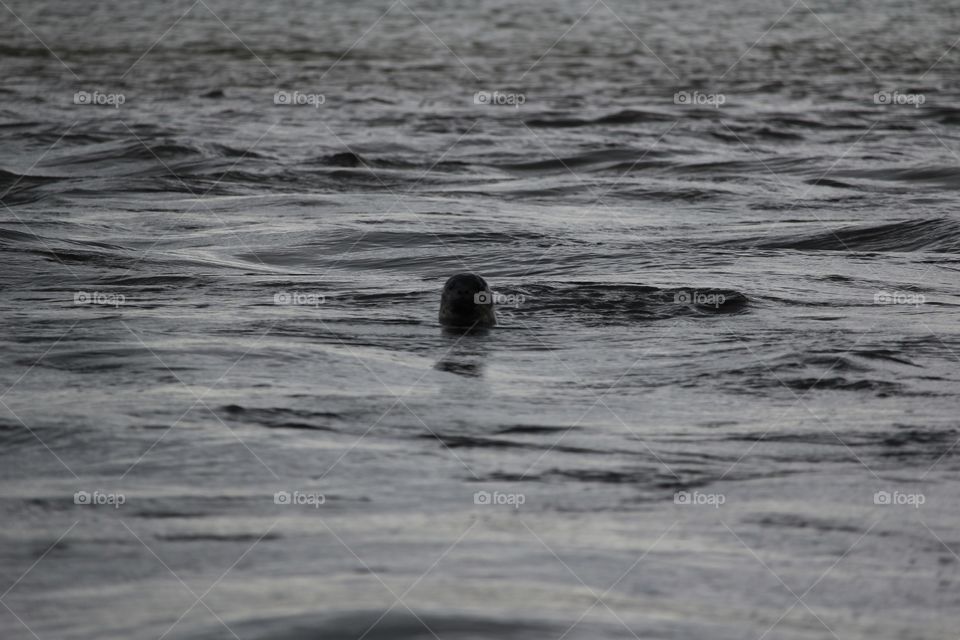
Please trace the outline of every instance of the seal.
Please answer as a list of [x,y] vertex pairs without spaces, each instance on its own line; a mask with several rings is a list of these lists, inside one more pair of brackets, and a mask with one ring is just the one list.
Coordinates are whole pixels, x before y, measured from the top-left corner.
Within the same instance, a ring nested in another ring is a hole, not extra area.
[[447,327],[468,328],[497,326],[493,300],[493,294],[484,278],[472,273],[460,273],[452,276],[446,281],[442,293],[439,314],[439,323]]

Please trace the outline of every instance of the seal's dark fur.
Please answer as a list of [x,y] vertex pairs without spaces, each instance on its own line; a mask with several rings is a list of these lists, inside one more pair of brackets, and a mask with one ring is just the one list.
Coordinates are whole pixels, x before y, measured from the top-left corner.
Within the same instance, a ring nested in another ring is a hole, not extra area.
[[476,274],[468,273],[460,273],[449,278],[445,284],[442,294],[439,315],[439,321],[442,325],[450,327],[491,327],[496,325],[496,318],[494,310],[493,293],[484,279]]

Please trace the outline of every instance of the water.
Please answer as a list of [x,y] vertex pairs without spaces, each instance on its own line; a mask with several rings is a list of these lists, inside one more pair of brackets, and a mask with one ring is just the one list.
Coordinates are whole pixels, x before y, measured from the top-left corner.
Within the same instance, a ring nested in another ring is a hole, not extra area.
[[[0,162],[3,339],[0,410],[0,636],[6,638],[271,638],[949,638],[960,623],[958,580],[958,218],[957,8],[949,3],[699,3],[316,2],[77,3],[12,1],[1,11]],[[447,276],[466,269],[483,274],[503,298],[496,330],[464,336],[443,332],[436,323],[439,290]],[[73,104],[76,91],[98,100],[122,105]],[[308,104],[274,105],[277,90]]]

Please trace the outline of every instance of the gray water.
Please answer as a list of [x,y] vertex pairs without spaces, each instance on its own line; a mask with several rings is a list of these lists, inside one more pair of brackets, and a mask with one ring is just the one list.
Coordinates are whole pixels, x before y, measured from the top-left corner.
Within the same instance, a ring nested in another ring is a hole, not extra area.
[[[960,267],[957,6],[937,2],[594,2],[512,3],[495,1],[83,3],[7,0],[0,10],[0,314],[5,328],[0,359],[0,638],[9,639],[237,638],[241,640],[563,638],[955,638],[960,621],[957,272]],[[436,323],[440,288],[460,270],[481,273],[499,295],[499,327],[483,333],[449,334]]]

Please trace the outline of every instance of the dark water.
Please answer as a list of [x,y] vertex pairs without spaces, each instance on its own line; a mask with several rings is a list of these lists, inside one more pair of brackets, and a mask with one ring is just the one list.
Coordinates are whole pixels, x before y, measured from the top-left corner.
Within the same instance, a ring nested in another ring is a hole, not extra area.
[[[11,2],[0,8],[0,310],[4,328],[0,377],[0,637],[13,639],[240,638],[244,640],[328,638],[950,638],[960,622],[958,456],[960,97],[959,7],[947,2],[495,2]],[[436,325],[439,291],[446,276],[465,269],[482,273],[502,297],[499,327],[482,335],[447,334]]]

